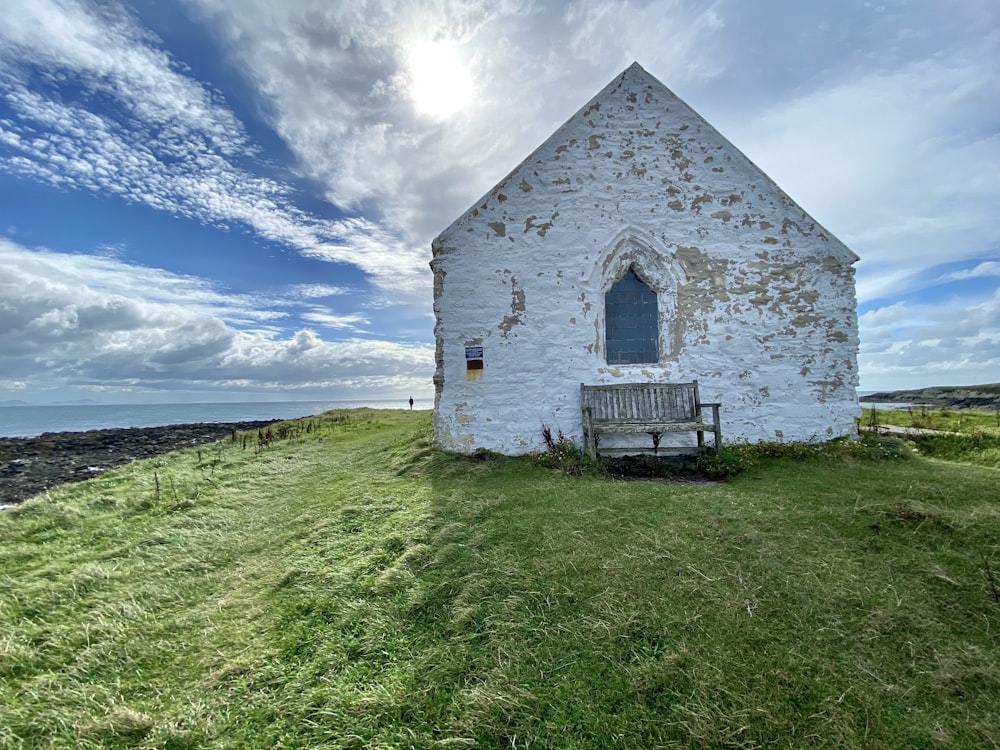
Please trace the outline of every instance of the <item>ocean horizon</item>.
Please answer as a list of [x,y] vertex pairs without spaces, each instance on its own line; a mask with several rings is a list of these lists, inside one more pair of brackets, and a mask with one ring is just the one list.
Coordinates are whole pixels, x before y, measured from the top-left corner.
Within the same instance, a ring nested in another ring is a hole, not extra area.
[[[0,437],[31,437],[54,432],[79,432],[97,429],[140,427],[151,427],[180,424],[291,419],[315,415],[333,409],[370,407],[409,409],[407,400],[387,400],[352,400],[149,404],[0,405]],[[418,403],[414,408],[428,408],[427,404]]]

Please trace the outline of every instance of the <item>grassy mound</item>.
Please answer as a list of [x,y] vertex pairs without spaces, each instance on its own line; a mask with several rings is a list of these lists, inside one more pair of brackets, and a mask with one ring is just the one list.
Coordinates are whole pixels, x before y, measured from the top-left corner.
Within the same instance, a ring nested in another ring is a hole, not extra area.
[[1000,508],[994,470],[920,458],[877,457],[857,448],[819,450],[807,456],[760,453],[733,480],[713,485],[622,481],[589,471],[567,472],[538,459],[462,458],[430,450],[428,414],[358,410],[292,424],[265,443],[235,440],[138,463],[59,490],[0,517],[0,746],[13,748],[532,747],[1000,747],[1000,671],[995,643],[1000,626]]

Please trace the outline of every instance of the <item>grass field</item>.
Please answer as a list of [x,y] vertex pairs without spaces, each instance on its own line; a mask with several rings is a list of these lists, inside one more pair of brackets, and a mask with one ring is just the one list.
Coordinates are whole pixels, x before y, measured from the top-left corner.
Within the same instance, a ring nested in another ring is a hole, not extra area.
[[923,428],[943,431],[967,433],[982,432],[1000,434],[1000,410],[960,410],[938,409],[920,405],[907,408],[873,409],[867,408],[863,409],[862,424],[871,423],[873,411],[876,412],[876,421],[885,424],[897,425],[903,427]]
[[359,410],[292,423],[265,446],[254,437],[141,462],[59,490],[0,516],[0,747],[7,748],[600,748],[696,747],[1000,748],[1000,498],[997,469],[922,457],[889,440],[854,449],[759,453],[749,470],[722,484],[617,481],[589,471],[570,477],[537,458],[471,460],[430,450],[428,413]]
[[[864,409],[860,424],[867,426],[879,425],[893,425],[915,431],[909,438],[922,455],[963,463],[968,463],[1000,469],[1000,411],[984,411],[933,409],[922,406],[906,409]],[[919,434],[916,430],[933,430],[947,434]]]

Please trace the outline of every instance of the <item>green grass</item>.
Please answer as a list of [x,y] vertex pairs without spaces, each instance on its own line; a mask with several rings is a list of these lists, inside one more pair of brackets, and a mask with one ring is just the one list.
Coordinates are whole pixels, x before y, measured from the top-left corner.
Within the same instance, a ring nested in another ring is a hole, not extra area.
[[916,435],[911,440],[923,455],[946,460],[980,465],[1000,469],[1000,431],[989,432],[981,430],[970,433]]
[[[913,407],[904,409],[875,409],[875,416],[878,423],[909,428],[920,428],[951,432],[970,433],[981,431],[1000,434],[1000,411],[935,409],[926,407]],[[864,426],[872,423],[873,409],[864,408],[861,421]]]
[[930,457],[1000,469],[1000,411],[996,412],[961,410],[937,410],[925,408],[864,410],[860,424],[868,426],[875,424],[936,430],[942,434],[921,434],[915,430],[907,438],[921,454]]
[[879,448],[758,452],[749,470],[721,485],[615,481],[588,471],[572,477],[531,458],[472,460],[431,451],[427,413],[361,411],[325,415],[265,447],[230,442],[138,463],[54,492],[0,516],[0,747],[19,748],[733,747],[1000,747],[1000,593],[1000,512],[996,471]]

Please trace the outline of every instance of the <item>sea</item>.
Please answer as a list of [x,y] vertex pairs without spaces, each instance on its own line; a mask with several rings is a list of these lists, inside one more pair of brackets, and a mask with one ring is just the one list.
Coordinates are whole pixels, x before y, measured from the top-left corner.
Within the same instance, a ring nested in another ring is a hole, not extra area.
[[879,410],[892,410],[907,409],[915,405],[911,403],[897,402],[874,402],[869,397],[878,391],[860,391],[858,394],[859,403],[862,407]]
[[[143,404],[4,405],[0,405],[0,437],[32,437],[48,432],[74,432],[98,429],[132,427],[146,427],[207,422],[232,422],[297,418],[314,415],[333,409],[369,407],[409,409],[409,402],[397,400],[341,400],[333,401],[223,402],[215,403]],[[885,409],[907,408],[909,404],[872,403],[865,400],[865,395],[860,395],[863,406]],[[427,404],[418,403],[415,408],[428,408]]]
[[[85,431],[95,429],[160,426],[178,424],[251,421],[277,419],[291,419],[314,415],[333,409],[369,407],[409,409],[409,402],[400,400],[380,400],[358,401],[343,400],[339,401],[304,401],[148,404],[0,405],[0,437],[32,437],[48,432]],[[415,408],[427,408],[418,403]]]

